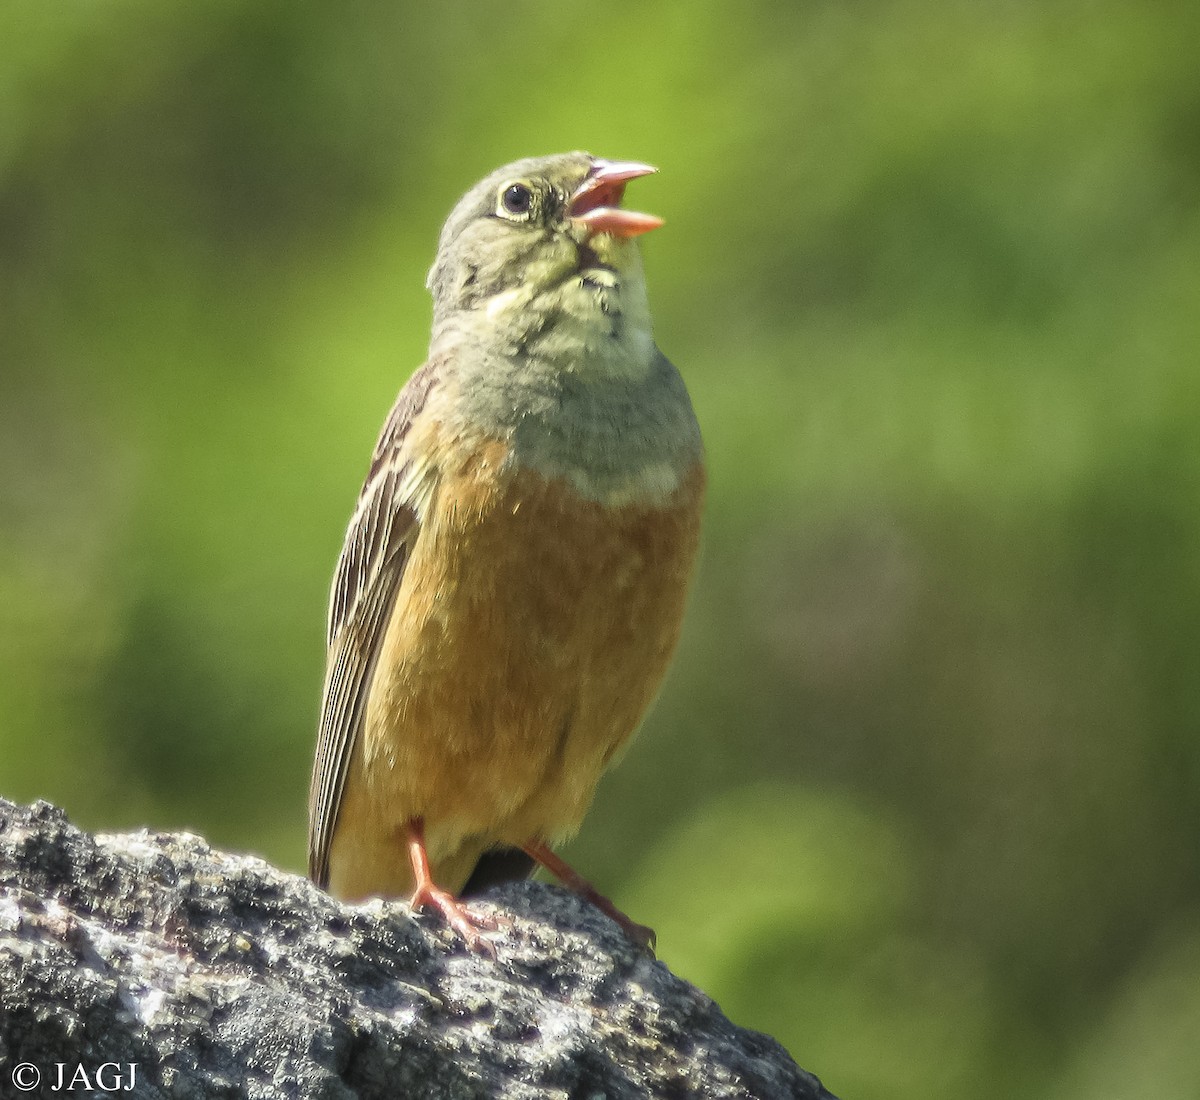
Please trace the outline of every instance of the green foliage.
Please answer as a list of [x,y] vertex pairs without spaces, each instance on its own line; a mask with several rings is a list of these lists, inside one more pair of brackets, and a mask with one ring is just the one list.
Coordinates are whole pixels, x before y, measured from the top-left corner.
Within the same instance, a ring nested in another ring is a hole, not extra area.
[[1200,8],[1189,0],[1029,3],[673,3],[576,8],[529,3],[300,5],[271,2],[40,4],[17,0],[0,9],[0,790],[10,798],[53,798],[89,827],[186,827],[299,869],[328,580],[375,432],[395,392],[424,355],[430,308],[422,285],[441,221],[462,189],[507,158],[577,148],[659,164],[662,176],[638,184],[637,204],[669,221],[644,244],[659,341],[688,377],[708,443],[712,482],[704,560],[677,665],[637,747],[607,781],[570,858],[659,933],[664,958],[711,991],[737,1020],[774,1033],[843,1096],[1195,1096],[1200,880],[1200,686],[1200,511],[1200,101],[1194,60]]

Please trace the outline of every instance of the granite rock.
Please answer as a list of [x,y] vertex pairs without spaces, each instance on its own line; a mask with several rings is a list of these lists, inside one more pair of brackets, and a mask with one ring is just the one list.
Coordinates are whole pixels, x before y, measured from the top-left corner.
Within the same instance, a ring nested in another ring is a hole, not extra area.
[[494,938],[496,958],[470,952],[436,915],[415,915],[402,902],[339,903],[301,877],[279,871],[260,859],[216,851],[196,835],[149,832],[91,835],[70,825],[62,811],[44,802],[23,808],[0,799],[0,1096],[17,1095],[12,1075],[39,1073],[44,1096],[58,1074],[83,1073],[93,1095],[175,1098],[547,1098],[833,1098],[771,1038],[732,1025],[711,999],[633,945],[611,921],[567,890],[532,882],[504,884],[473,905],[508,918]]

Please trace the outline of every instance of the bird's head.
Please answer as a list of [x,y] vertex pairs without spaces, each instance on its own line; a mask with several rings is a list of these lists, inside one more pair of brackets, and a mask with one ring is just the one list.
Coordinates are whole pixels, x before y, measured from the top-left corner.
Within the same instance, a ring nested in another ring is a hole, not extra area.
[[434,298],[434,341],[448,330],[492,331],[520,343],[544,333],[549,339],[562,322],[587,344],[625,336],[634,328],[649,338],[649,315],[636,237],[663,224],[658,217],[622,209],[621,204],[627,181],[656,171],[646,164],[606,160],[578,152],[517,161],[492,173],[464,195],[445,223],[427,284]]

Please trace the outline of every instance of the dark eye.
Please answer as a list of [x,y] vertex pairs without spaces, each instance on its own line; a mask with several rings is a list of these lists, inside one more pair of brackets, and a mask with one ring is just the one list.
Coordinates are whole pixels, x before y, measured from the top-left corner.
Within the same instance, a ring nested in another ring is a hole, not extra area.
[[525,214],[531,209],[533,202],[533,195],[529,187],[523,184],[516,183],[507,187],[502,193],[501,202],[504,208],[508,213],[516,215]]

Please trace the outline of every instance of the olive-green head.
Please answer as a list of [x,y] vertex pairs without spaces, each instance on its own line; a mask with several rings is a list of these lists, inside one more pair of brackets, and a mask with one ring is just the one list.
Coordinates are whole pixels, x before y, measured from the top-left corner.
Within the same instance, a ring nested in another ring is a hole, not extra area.
[[663,224],[659,218],[619,208],[627,181],[656,171],[641,163],[612,161],[579,152],[516,161],[490,174],[462,197],[443,226],[436,259],[426,283],[434,298],[434,342],[446,327],[476,328],[483,322],[498,329],[543,328],[554,323],[556,314],[565,313],[582,322],[593,304],[598,325],[605,315],[642,314],[645,296],[636,237]]

